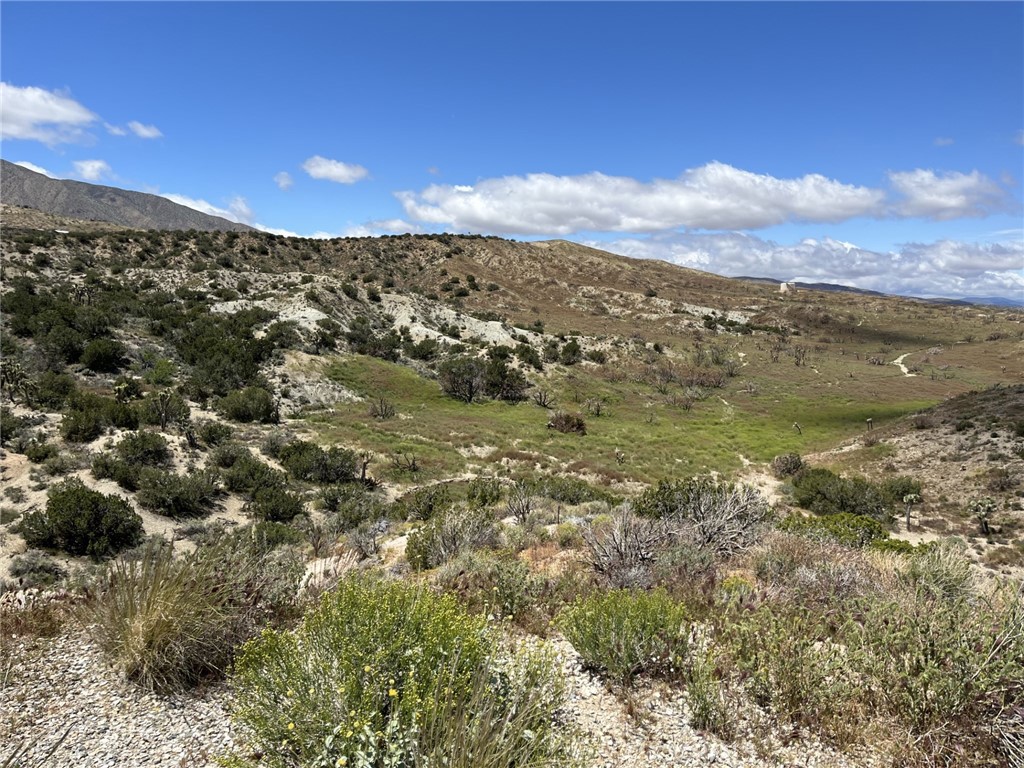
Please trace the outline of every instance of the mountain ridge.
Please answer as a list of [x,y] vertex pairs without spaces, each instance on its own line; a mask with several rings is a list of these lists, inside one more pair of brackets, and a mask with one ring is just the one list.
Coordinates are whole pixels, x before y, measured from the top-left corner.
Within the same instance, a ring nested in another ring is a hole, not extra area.
[[54,179],[6,160],[0,160],[0,199],[7,205],[25,206],[55,215],[88,220],[98,220],[138,229],[221,231],[251,231],[251,227],[219,217],[206,214],[157,195],[78,181]]

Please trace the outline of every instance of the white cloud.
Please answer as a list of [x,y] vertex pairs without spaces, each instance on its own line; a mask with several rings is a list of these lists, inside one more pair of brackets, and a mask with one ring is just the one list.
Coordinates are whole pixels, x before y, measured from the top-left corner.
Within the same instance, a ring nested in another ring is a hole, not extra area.
[[99,181],[106,177],[110,177],[114,175],[109,164],[103,160],[83,160],[74,162],[75,175],[87,181]]
[[279,188],[286,191],[292,187],[294,183],[292,176],[287,171],[282,171],[274,175],[273,179]]
[[896,251],[878,252],[826,237],[819,239],[807,238],[791,245],[776,243],[747,234],[731,232],[702,234],[669,233],[643,238],[626,238],[612,242],[586,242],[590,246],[636,258],[655,258],[693,268],[731,276],[771,277],[778,279],[840,284],[889,293],[923,296],[1003,295],[1019,298],[1024,292],[1024,241],[983,244],[944,240],[931,243],[906,243]]
[[302,167],[310,177],[317,179],[323,179],[343,184],[352,184],[364,178],[368,175],[367,169],[359,165],[346,163],[317,155],[307,159]]
[[0,81],[0,136],[4,139],[16,139],[35,140],[50,145],[79,141],[85,136],[84,128],[98,119],[91,111],[66,95],[36,87],[20,87]]
[[1009,198],[1005,190],[992,180],[976,170],[968,174],[953,172],[938,174],[931,170],[917,169],[905,172],[891,172],[887,175],[892,186],[902,198],[896,203],[895,210],[898,215],[910,217],[924,217],[939,220],[948,220],[964,217],[982,217],[1009,207]]
[[936,137],[933,142],[934,146],[939,147],[943,147],[950,146],[954,144],[954,139],[947,137]]
[[19,161],[14,163],[14,164],[51,178],[59,178],[43,167],[42,167],[27,161]]
[[1015,136],[1015,143],[1020,146],[1024,146],[1024,129],[1020,129]]
[[369,221],[359,225],[350,226],[345,229],[341,236],[346,237],[371,237],[389,234],[414,234],[424,232],[422,227],[404,220],[395,218]]
[[261,231],[281,236],[298,238],[303,236],[295,232],[289,230],[269,227],[259,223],[254,223],[252,226]]
[[136,121],[130,121],[127,126],[136,136],[145,139],[152,139],[159,138],[163,136],[162,132],[154,125],[146,125]]
[[108,133],[115,136],[127,136],[127,131],[122,127],[107,123],[103,123]]
[[235,196],[229,203],[228,208],[222,208],[214,205],[203,199],[198,199],[171,193],[162,193],[161,196],[176,203],[210,215],[221,217],[237,223],[248,224],[252,217],[252,212],[244,198]]
[[473,186],[433,185],[418,193],[402,192],[396,194],[410,218],[465,230],[511,233],[565,235],[582,231],[646,232],[686,227],[706,229],[745,229],[765,227],[791,221],[833,222],[881,212],[884,191],[839,183],[816,173],[789,180],[753,173],[715,162],[684,172],[678,179],[642,182],[632,178],[609,176],[597,172],[576,176],[559,176],[543,173],[482,180]]

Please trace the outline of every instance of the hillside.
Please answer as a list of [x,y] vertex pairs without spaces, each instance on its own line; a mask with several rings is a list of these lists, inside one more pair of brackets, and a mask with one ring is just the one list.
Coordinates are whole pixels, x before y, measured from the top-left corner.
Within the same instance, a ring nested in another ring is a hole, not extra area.
[[0,160],[0,200],[7,206],[22,206],[60,217],[106,222],[126,227],[163,230],[237,231],[247,231],[249,227],[218,217],[205,214],[156,195],[77,181],[53,179],[5,160]]
[[[355,765],[355,752],[338,752],[346,728],[376,743],[402,705],[431,711],[406,680],[451,661],[448,631],[496,643],[476,668],[450,671],[477,681],[436,710],[475,723],[489,679],[503,680],[502,703],[537,689],[516,737],[485,731],[495,743],[550,749],[550,765],[777,765],[781,761],[833,766],[1013,765],[1024,706],[1020,578],[1024,570],[1024,312],[1010,308],[945,305],[842,291],[790,290],[612,254],[561,240],[533,243],[451,234],[312,240],[251,231],[179,232],[122,228],[5,205],[0,211],[3,499],[0,503],[0,702],[0,741],[71,763],[85,754],[148,765],[209,764],[228,749],[236,764]],[[334,599],[356,634],[373,625],[380,649],[347,647],[343,632],[305,638],[305,647],[345,664],[286,659],[294,632],[312,632]],[[140,576],[198,632],[120,613]],[[442,627],[417,611],[405,589],[427,588]],[[328,700],[336,725],[302,732],[301,712],[321,712]]]

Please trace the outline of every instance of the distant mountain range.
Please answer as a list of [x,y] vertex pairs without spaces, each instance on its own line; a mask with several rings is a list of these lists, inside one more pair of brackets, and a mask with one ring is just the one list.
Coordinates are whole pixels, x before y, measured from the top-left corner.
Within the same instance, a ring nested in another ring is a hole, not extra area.
[[[733,278],[754,283],[774,285],[778,286],[785,282],[798,289],[821,291],[839,291],[864,295],[880,297],[894,295],[845,285],[819,282],[811,283],[788,281],[782,281],[774,278],[743,276]],[[1017,299],[993,296],[985,297],[966,296],[961,298],[925,297],[904,297],[932,303],[951,305],[986,305],[1006,307],[1024,307],[1024,297]]]
[[0,160],[0,201],[8,205],[28,207],[56,215],[80,219],[110,222],[134,229],[222,231],[250,231],[251,227],[197,211],[156,195],[76,181],[53,179],[5,160]]

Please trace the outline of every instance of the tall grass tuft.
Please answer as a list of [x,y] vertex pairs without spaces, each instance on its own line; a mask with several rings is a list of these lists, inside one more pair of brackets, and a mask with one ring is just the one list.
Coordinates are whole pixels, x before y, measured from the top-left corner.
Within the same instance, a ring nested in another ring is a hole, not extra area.
[[[117,560],[110,565],[101,579],[96,596],[81,611],[80,616],[92,637],[126,677],[148,689],[163,691],[180,690],[206,677],[223,674],[231,660],[235,646],[245,639],[266,616],[276,597],[271,597],[271,579],[265,564],[244,541],[230,536],[176,560],[172,547],[160,542],[147,547],[139,560]],[[283,581],[297,581],[298,573],[284,573]]]

